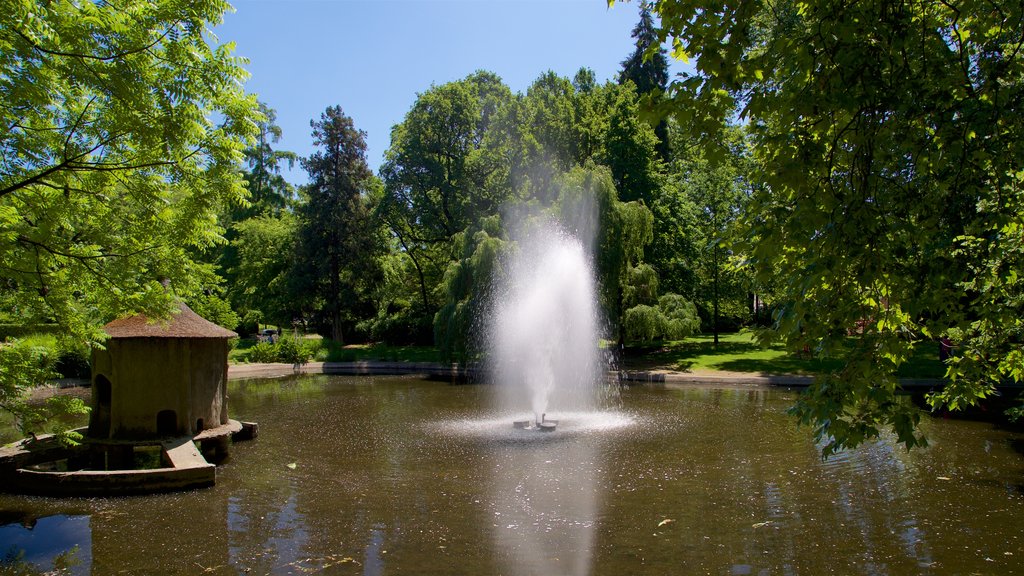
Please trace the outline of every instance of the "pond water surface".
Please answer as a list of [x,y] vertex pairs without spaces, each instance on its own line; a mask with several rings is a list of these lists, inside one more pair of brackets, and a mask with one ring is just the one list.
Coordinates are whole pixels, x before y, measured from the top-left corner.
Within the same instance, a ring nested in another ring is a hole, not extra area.
[[932,447],[907,453],[886,440],[822,461],[813,440],[784,413],[796,394],[778,389],[680,388],[623,390],[604,415],[561,415],[558,432],[547,434],[513,431],[504,418],[488,412],[490,386],[453,386],[412,378],[307,377],[231,382],[230,409],[233,418],[260,422],[260,438],[233,446],[231,458],[218,469],[217,487],[187,493],[108,499],[51,499],[0,495],[0,558],[8,557],[7,571],[30,564],[43,571],[65,565],[74,574],[609,574],[1024,574],[1024,458],[1018,450],[1024,437],[980,423],[944,419],[924,422]]

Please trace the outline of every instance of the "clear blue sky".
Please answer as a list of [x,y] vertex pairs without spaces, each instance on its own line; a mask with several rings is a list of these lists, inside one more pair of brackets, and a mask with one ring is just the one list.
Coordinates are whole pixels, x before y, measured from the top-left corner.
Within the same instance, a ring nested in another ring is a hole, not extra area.
[[[622,62],[634,48],[630,33],[638,18],[638,4],[619,2],[610,10],[603,0],[233,0],[237,12],[226,14],[223,24],[214,30],[220,42],[235,41],[237,55],[248,58],[251,77],[245,87],[275,110],[284,136],[276,147],[305,156],[312,152],[309,122],[331,105],[339,105],[367,135],[369,165],[376,171],[390,142],[391,127],[401,122],[418,95],[433,85],[459,79],[479,69],[496,72],[514,92],[522,92],[547,69],[571,78],[581,66],[594,70],[599,81],[614,79]],[[306,182],[305,173],[298,166],[285,177],[295,184]]]

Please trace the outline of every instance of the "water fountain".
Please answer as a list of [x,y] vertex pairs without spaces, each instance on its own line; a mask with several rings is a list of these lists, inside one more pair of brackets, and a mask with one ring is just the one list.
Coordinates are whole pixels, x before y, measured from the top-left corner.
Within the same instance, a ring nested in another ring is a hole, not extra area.
[[508,567],[513,574],[563,573],[584,575],[590,573],[599,505],[596,497],[601,457],[594,444],[595,433],[629,424],[630,417],[600,408],[600,391],[605,387],[607,367],[599,346],[600,326],[595,277],[586,243],[551,220],[536,220],[519,230],[514,251],[503,261],[503,274],[497,281],[488,322],[488,365],[498,417],[491,420],[491,435],[507,441],[491,450],[493,514],[502,521],[494,526],[495,545],[513,558]]
[[514,413],[513,426],[517,429],[553,432],[559,421],[547,416],[565,412],[592,411],[596,406],[598,383],[603,382],[605,367],[598,345],[599,319],[593,270],[583,242],[564,231],[553,221],[539,221],[528,227],[518,238],[517,248],[505,262],[505,274],[498,281],[488,327],[490,379],[498,385],[498,410]]

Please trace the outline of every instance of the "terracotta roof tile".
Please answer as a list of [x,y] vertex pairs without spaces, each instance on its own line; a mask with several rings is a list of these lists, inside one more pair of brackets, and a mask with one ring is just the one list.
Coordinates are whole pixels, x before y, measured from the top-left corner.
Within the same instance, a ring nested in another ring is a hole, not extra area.
[[238,335],[234,332],[223,328],[203,318],[182,302],[179,305],[179,312],[173,315],[170,320],[152,322],[143,314],[115,320],[104,326],[105,332],[113,338],[230,338]]

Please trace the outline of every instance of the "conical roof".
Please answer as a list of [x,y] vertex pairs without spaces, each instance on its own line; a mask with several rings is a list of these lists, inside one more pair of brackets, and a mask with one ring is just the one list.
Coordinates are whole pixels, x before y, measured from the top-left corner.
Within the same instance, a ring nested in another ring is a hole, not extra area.
[[169,320],[152,322],[143,314],[115,320],[105,325],[104,330],[112,338],[226,338],[237,337],[236,333],[215,324],[201,317],[182,302],[178,303],[179,312],[172,315]]

